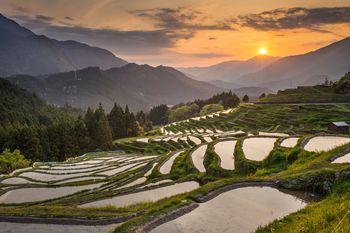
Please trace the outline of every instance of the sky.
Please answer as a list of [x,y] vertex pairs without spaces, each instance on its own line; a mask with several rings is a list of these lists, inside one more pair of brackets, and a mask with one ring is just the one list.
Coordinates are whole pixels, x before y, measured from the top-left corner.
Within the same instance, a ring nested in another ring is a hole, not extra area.
[[60,40],[74,40],[107,49],[116,55],[130,62],[135,62],[140,64],[161,65],[180,67],[205,66],[229,60],[245,60],[262,53],[272,56],[284,57],[309,52],[350,36],[350,0],[0,0],[0,12],[36,33]]

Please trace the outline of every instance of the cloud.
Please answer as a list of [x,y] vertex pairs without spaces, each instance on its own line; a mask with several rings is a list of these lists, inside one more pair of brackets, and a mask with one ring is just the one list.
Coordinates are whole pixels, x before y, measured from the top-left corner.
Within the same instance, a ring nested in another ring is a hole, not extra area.
[[38,20],[49,22],[55,21],[54,20],[54,18],[49,16],[41,15],[37,15],[34,17]]
[[232,55],[233,54],[217,53],[195,53],[191,54],[186,54],[186,55],[199,58],[216,58],[227,57],[231,57]]
[[170,30],[190,30],[194,31],[205,30],[232,30],[234,29],[231,24],[227,21],[219,21],[208,23],[202,23],[203,21],[208,19],[208,16],[205,16],[202,12],[193,10],[189,8],[181,7],[176,8],[158,8],[150,9],[129,11],[134,15],[154,21],[155,27]]
[[191,32],[178,32],[163,29],[151,30],[134,30],[126,31],[115,29],[105,29],[85,27],[80,25],[76,25],[43,15],[38,15],[30,16],[21,14],[10,16],[19,21],[24,26],[31,29],[38,34],[43,34],[52,38],[63,40],[74,40],[96,46],[105,48],[118,55],[134,55],[155,54],[159,54],[163,52],[163,50],[175,47],[178,40],[183,39],[188,39],[194,37]]
[[302,28],[325,33],[329,33],[330,32],[322,28],[322,26],[335,24],[346,23],[350,23],[350,7],[319,8],[307,8],[298,7],[294,8],[289,8],[287,9],[281,8],[263,12],[256,14],[251,14],[239,16],[239,17],[231,21],[243,27],[248,27],[263,31],[277,30],[292,29],[300,29]]
[[[175,9],[165,8],[132,11],[139,17],[151,19],[154,24],[155,29],[151,30],[133,30],[125,31],[113,28],[101,28],[92,28],[74,24],[71,17],[65,17],[63,21],[44,15],[37,15],[31,16],[27,14],[19,14],[12,16],[21,22],[23,26],[27,27],[33,30],[37,33],[47,35],[47,36],[63,40],[77,40],[88,44],[105,48],[119,55],[137,55],[156,54],[165,53],[163,51],[176,47],[178,40],[187,40],[193,38],[198,30],[233,30],[227,23],[219,22],[215,22],[211,24],[205,24],[196,21],[201,21],[206,17],[200,12],[185,8],[177,8]],[[205,56],[204,54],[197,56]]]

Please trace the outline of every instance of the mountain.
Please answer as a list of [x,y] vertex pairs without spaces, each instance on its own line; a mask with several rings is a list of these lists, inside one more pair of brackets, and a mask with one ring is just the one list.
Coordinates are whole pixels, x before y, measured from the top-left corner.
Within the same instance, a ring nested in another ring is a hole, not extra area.
[[225,89],[230,90],[234,93],[241,98],[242,97],[245,95],[249,95],[247,96],[252,97],[258,98],[262,93],[268,94],[272,93],[272,90],[262,87],[242,87],[239,85],[235,83],[227,82],[219,80],[214,80],[209,82],[210,83],[218,87]]
[[105,70],[113,67],[119,67],[128,63],[127,62],[115,56],[110,52],[104,49],[94,47],[74,41],[60,41],[41,35],[37,35],[10,19],[0,14],[0,76],[8,76],[18,74],[40,75],[43,74],[55,73],[84,68],[91,66],[98,66]]
[[235,80],[240,78],[241,76],[246,74],[255,72],[269,65],[279,59],[278,57],[273,57],[264,55],[260,55],[245,61],[230,61],[224,62],[214,65],[207,67],[178,68],[178,70],[190,75],[194,78],[203,81],[219,80],[224,81],[235,82]]
[[347,38],[322,48],[305,54],[285,57],[275,62],[261,70],[255,73],[245,75],[235,81],[242,85],[248,86],[252,85],[270,88],[276,90],[295,87],[303,85],[311,85],[324,82],[326,78],[330,80],[335,80],[350,70],[350,38]]
[[51,103],[61,106],[67,103],[72,106],[85,109],[88,107],[97,107],[100,101],[107,110],[113,107],[114,102],[123,105],[128,104],[132,110],[146,109],[158,104],[164,104],[172,105],[193,100],[199,98],[206,98],[216,93],[223,91],[223,89],[204,82],[191,79],[173,68],[161,66],[155,67],[130,63],[122,67],[109,69],[104,71],[97,67],[91,67],[76,71],[68,72],[36,77],[25,75],[19,75],[7,79],[12,82],[28,90],[36,93]]
[[42,99],[35,94],[29,92],[19,87],[4,79],[0,79],[0,126],[10,124],[24,124],[29,125],[48,124],[65,116],[75,116],[81,113],[79,110],[71,108],[67,106],[64,108],[58,108],[54,106],[48,104]]
[[296,88],[292,88],[278,91],[276,94],[270,94],[263,98],[259,99],[259,102],[278,103],[350,103],[350,73],[348,73],[339,80],[333,83],[329,82],[321,85],[305,86],[300,86]]

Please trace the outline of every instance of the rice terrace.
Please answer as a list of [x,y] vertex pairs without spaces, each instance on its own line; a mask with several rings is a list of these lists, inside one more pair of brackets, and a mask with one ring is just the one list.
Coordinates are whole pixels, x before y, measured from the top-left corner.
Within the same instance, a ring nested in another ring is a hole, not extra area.
[[350,233],[350,39],[345,36],[350,30],[350,1],[267,1],[262,5],[253,0],[232,2],[222,1],[96,1],[46,1],[40,0],[16,1],[3,0],[0,14],[0,233],[100,233],[104,232],[127,233],[251,233]]

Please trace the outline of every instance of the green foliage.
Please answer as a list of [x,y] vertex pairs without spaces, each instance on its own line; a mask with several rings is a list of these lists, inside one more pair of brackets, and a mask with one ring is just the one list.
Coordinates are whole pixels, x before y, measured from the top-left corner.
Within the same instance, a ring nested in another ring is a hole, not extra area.
[[235,154],[234,160],[235,158],[235,170],[240,173],[245,174],[251,174],[255,172],[260,166],[259,162],[246,159],[242,148],[243,140],[245,139],[239,139],[236,143],[234,155]]
[[168,123],[168,118],[169,110],[167,106],[168,105],[163,104],[161,105],[159,105],[152,108],[149,113],[149,120],[155,125],[163,125]]
[[94,147],[106,150],[110,149],[112,144],[112,133],[106,116],[104,110],[101,105],[95,111],[92,115],[92,110],[88,110],[88,111],[85,118],[87,127],[91,138],[94,145]]
[[242,101],[246,103],[249,102],[249,96],[248,95],[244,95],[242,99]]
[[184,120],[190,118],[194,116],[198,113],[199,109],[198,105],[194,104],[189,104],[191,105],[184,105],[177,108],[171,110],[169,116],[169,121],[172,122]]
[[335,92],[341,94],[350,94],[350,72],[347,72],[335,85]]
[[5,149],[0,155],[0,173],[9,173],[17,169],[19,169],[24,168],[29,166],[31,162],[30,160],[26,160],[19,150],[15,149],[12,153],[9,149]]
[[201,108],[199,109],[203,108],[203,106],[210,104],[221,104],[224,108],[225,109],[229,108],[233,108],[239,105],[240,101],[238,97],[230,91],[228,92],[222,92],[221,94],[217,94],[208,99],[204,100],[199,100],[193,101]]
[[259,101],[262,102],[286,103],[290,102],[291,103],[315,102],[328,102],[332,103],[341,102],[348,102],[350,98],[346,95],[340,94],[342,85],[339,85],[338,92],[336,87],[327,85],[318,85],[314,86],[305,86],[299,87],[295,89],[289,89],[278,91],[278,94],[270,94],[265,97],[260,99]]
[[223,111],[224,109],[224,107],[220,104],[210,104],[203,106],[203,107],[200,112],[200,116],[202,116],[217,112],[219,111]]

